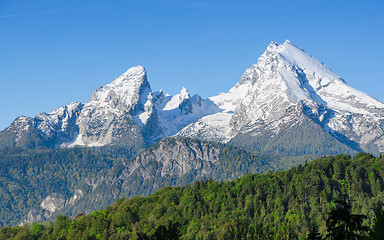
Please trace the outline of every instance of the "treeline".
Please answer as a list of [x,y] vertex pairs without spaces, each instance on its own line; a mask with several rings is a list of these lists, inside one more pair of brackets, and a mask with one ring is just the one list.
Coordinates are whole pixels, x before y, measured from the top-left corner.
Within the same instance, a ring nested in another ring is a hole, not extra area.
[[[74,220],[66,216],[59,216],[54,223],[34,223],[21,226],[5,227],[0,230],[0,239],[180,239],[306,239],[309,235],[319,239],[329,235],[327,224],[330,214],[343,201],[349,203],[351,214],[366,216],[362,220],[361,225],[372,228],[371,232],[366,232],[366,237],[376,237],[384,227],[382,208],[384,200],[384,156],[376,158],[370,154],[360,153],[352,158],[348,155],[324,157],[288,170],[274,173],[248,175],[233,181],[215,182],[210,180],[200,181],[184,187],[166,187],[147,197],[136,196],[130,199],[123,198],[103,210],[93,212],[86,215],[79,214]],[[355,236],[365,236],[363,231]],[[375,210],[379,211],[375,219]]]

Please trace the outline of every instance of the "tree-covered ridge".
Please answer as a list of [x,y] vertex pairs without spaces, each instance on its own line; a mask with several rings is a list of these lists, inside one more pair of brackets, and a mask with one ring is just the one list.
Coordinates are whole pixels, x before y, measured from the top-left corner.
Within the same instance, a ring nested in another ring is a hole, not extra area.
[[137,195],[147,196],[165,186],[177,186],[189,184],[201,179],[226,180],[231,180],[250,173],[262,173],[285,169],[303,162],[310,157],[287,157],[268,154],[257,154],[225,144],[186,138],[167,138],[136,155],[136,150],[131,148],[115,146],[107,146],[100,148],[78,148],[47,150],[36,150],[17,148],[0,149],[0,227],[7,225],[16,225],[23,221],[35,221],[54,220],[58,214],[68,215],[73,217],[80,212],[90,212],[108,206],[122,197],[131,197]]
[[[0,226],[7,224],[19,224],[21,216],[27,216],[31,209],[34,209],[31,213],[36,215],[38,219],[40,205],[44,198],[51,194],[65,198],[70,198],[78,187],[90,188],[84,181],[90,177],[105,172],[120,160],[119,155],[123,154],[129,156],[130,149],[114,148],[109,147],[108,149],[76,148],[52,150],[33,150],[18,148],[6,148],[0,150]],[[41,214],[48,214],[46,211]]]
[[[176,237],[180,234],[182,239],[288,239],[305,238],[309,232],[311,225],[318,226],[319,231],[325,238],[326,230],[326,220],[330,211],[336,207],[337,203],[336,199],[345,200],[351,204],[351,213],[365,215],[369,217],[362,223],[366,226],[373,223],[375,209],[380,209],[384,200],[383,184],[384,178],[384,156],[376,158],[370,154],[360,153],[352,158],[348,155],[324,157],[288,170],[274,173],[247,175],[234,181],[216,182],[209,180],[199,181],[184,187],[166,187],[147,197],[136,196],[130,199],[123,198],[105,209],[71,219],[63,216],[58,217],[55,223],[32,224],[21,227],[5,227],[0,232],[0,239],[23,239],[23,236],[35,239],[156,239],[165,233]],[[373,224],[376,229],[381,228]]]

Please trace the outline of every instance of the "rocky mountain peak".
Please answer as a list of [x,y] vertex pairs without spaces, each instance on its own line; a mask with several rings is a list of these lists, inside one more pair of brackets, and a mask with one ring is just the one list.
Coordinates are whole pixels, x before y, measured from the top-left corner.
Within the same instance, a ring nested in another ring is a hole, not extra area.
[[119,77],[115,79],[112,83],[100,87],[94,91],[90,100],[89,104],[98,106],[107,105],[112,108],[123,109],[129,111],[133,115],[137,114],[140,111],[144,111],[144,104],[146,103],[148,96],[152,91],[149,83],[147,80],[147,76],[144,67],[140,66],[136,66],[131,68],[124,73]]
[[[202,99],[197,95],[192,96],[184,86],[179,93],[173,96],[166,94],[162,91],[152,92],[144,66],[136,66],[129,69],[109,84],[100,87],[94,91],[89,102],[84,105],[76,102],[55,110],[48,114],[42,113],[33,118],[18,119],[8,128],[0,133],[0,137],[5,136],[0,146],[19,145],[37,146],[42,143],[49,147],[81,145],[86,146],[101,146],[108,144],[134,142],[139,147],[144,140],[147,146],[156,142],[162,138],[177,135],[221,141],[229,141],[239,135],[263,135],[267,137],[262,141],[268,145],[268,141],[274,141],[282,134],[305,125],[310,129],[322,129],[324,139],[333,138],[349,146],[357,146],[354,150],[367,149],[384,152],[384,104],[368,95],[348,86],[343,79],[334,73],[324,64],[288,40],[281,44],[272,41],[255,64],[245,71],[239,82],[226,93],[222,93],[207,99]],[[242,137],[250,145],[248,136]]]
[[181,100],[182,98],[183,100],[187,98],[190,98],[190,95],[187,89],[183,86],[181,91],[180,92],[179,96]]
[[178,108],[183,101],[190,98],[190,95],[188,91],[185,87],[183,87],[180,92],[180,93],[173,96],[166,104],[163,109],[163,110],[167,111]]
[[271,41],[271,42],[268,46],[266,50],[267,51],[272,51],[276,49],[276,48],[280,46],[279,44],[273,41]]
[[[330,135],[348,146],[360,146],[364,149],[373,145],[377,147],[379,151],[384,151],[384,142],[379,135],[384,133],[382,129],[384,116],[384,104],[369,96],[347,85],[345,81],[324,64],[288,40],[282,44],[271,43],[255,64],[245,71],[239,82],[228,92],[209,98],[222,110],[217,113],[203,118],[194,124],[181,131],[181,135],[197,137],[202,136],[206,139],[228,141],[241,134],[246,134],[247,143],[241,143],[247,145],[256,136],[265,135],[272,143],[289,129],[300,129],[302,119],[309,119],[306,124],[315,124],[311,128],[315,129],[318,123],[325,133]],[[360,151],[358,147],[354,150]]]

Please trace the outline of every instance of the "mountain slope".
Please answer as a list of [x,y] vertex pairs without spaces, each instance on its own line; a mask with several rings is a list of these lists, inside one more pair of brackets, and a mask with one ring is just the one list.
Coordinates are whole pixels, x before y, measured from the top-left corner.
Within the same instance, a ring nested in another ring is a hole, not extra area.
[[130,69],[118,78],[108,85],[99,87],[92,95],[90,100],[83,108],[77,122],[79,128],[79,132],[75,140],[71,145],[74,146],[78,145],[83,146],[102,146],[112,142],[120,142],[124,140],[129,142],[134,141],[144,142],[143,133],[138,123],[134,121],[133,116],[145,114],[146,118],[142,121],[143,126],[150,124],[156,124],[157,117],[155,111],[150,106],[144,107],[150,99],[151,89],[146,77],[146,73],[143,67],[138,66]]
[[22,116],[17,118],[8,128],[0,132],[0,147],[15,147],[13,146],[32,148],[39,148],[43,147],[48,148],[55,148],[63,146],[66,143],[72,141],[79,131],[76,122],[84,105],[78,102],[74,102],[59,108],[47,114],[43,113],[39,114],[34,118]]
[[250,173],[262,173],[272,170],[286,169],[310,159],[309,157],[293,158],[279,156],[256,154],[224,144],[179,138],[166,138],[133,158],[129,157],[135,154],[134,149],[122,147],[84,148],[70,148],[50,150],[29,150],[17,148],[12,148],[0,150],[0,218],[0,226],[20,223],[53,219],[59,214],[67,214],[74,217],[80,212],[89,212],[108,205],[122,197],[131,197],[137,195],[148,195],[165,186],[186,185],[200,179],[228,180]]
[[[197,122],[182,130],[179,134],[183,136],[204,137],[202,138],[228,141],[239,135],[247,135],[251,138],[273,139],[274,142],[289,129],[295,128],[300,131],[299,125],[303,115],[307,116],[313,128],[320,128],[325,132],[321,135],[330,135],[324,138],[335,138],[339,145],[345,145],[343,152],[347,152],[365,150],[377,152],[384,152],[384,104],[366,94],[349,87],[344,80],[335,74],[322,63],[288,41],[281,45],[272,42],[255,65],[246,70],[239,83],[227,93],[209,98],[222,109],[220,113],[202,118]],[[315,153],[308,148],[306,153]],[[321,154],[331,153],[326,150]],[[305,143],[299,140],[298,145]],[[264,144],[256,141],[255,144]]]
[[[260,58],[257,64],[250,69],[250,80],[254,82],[252,90],[242,101],[230,121],[235,131],[246,132],[255,131],[260,125],[264,130],[266,126],[262,122],[268,123],[271,130],[278,133],[286,121],[284,118],[286,109],[301,102],[305,107],[302,112],[309,116],[325,130],[340,141],[345,143],[343,137],[358,144],[363,148],[374,140],[380,151],[384,150],[382,141],[384,112],[384,104],[371,97],[348,86],[343,79],[332,73],[330,69],[314,58],[288,41],[281,45],[271,44]],[[257,125],[248,129],[251,124]]]
[[260,152],[290,155],[304,155],[309,152],[317,156],[328,154],[336,155],[341,153],[353,155],[362,150],[353,143],[348,146],[342,143],[333,137],[318,125],[314,123],[308,116],[300,112],[294,112],[299,115],[299,117],[294,124],[291,124],[277,133],[269,130],[260,129],[255,135],[247,133],[239,133],[229,141],[229,144],[256,152]]
[[132,197],[136,195],[148,195],[165,186],[177,186],[189,184],[201,179],[212,179],[217,181],[233,179],[251,173],[264,173],[268,171],[282,170],[302,163],[311,157],[292,158],[275,155],[270,155],[256,154],[224,144],[183,138],[167,138],[157,143],[134,158],[118,163],[109,170],[107,174],[100,175],[88,180],[92,187],[92,191],[88,192],[71,207],[61,212],[66,214],[73,215],[79,212],[89,212],[89,206],[106,206],[111,203],[122,197]]
[[129,69],[111,83],[100,87],[94,91],[88,103],[84,104],[75,102],[55,110],[48,114],[42,113],[33,118],[27,117],[19,117],[7,128],[0,132],[0,147],[10,147],[15,146],[31,148],[50,148],[82,146],[124,145],[130,147],[147,147],[165,137],[172,136],[186,126],[202,117],[218,110],[216,106],[209,101],[203,100],[198,94],[191,96],[184,87],[180,93],[173,96],[163,93],[163,91],[153,92],[148,81],[145,69],[141,65]]
[[92,175],[109,168],[113,166],[114,159],[110,155],[87,148],[82,149],[78,148],[51,150],[27,150],[19,148],[8,148],[0,150],[0,194],[0,225],[20,224],[23,220],[34,221],[38,221],[43,220],[50,216],[52,212],[56,211],[61,208],[66,204],[72,204],[70,200],[82,196],[82,191],[75,191],[80,187],[85,186],[84,180]]

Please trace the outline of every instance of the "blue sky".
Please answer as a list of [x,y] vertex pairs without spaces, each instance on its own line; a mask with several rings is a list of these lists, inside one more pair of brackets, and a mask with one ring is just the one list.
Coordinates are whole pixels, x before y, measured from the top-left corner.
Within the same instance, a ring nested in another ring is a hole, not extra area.
[[173,0],[141,1],[69,0],[63,1],[41,0],[0,0],[0,130],[6,128],[18,115],[33,116],[41,112],[47,112],[74,101],[87,102],[93,90],[112,81],[131,66],[142,65],[146,67],[149,81],[153,90],[163,89],[170,94],[177,94],[184,85],[191,94],[199,93],[203,97],[209,97],[228,90],[238,82],[244,70],[254,64],[271,41],[282,43],[288,39],[323,62],[353,87],[384,101],[384,60],[384,1],[334,1],[323,0],[319,1],[283,1],[269,0],[257,1]]

